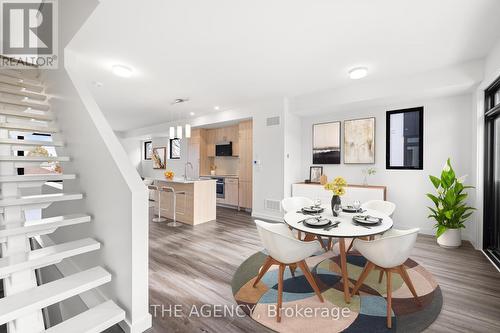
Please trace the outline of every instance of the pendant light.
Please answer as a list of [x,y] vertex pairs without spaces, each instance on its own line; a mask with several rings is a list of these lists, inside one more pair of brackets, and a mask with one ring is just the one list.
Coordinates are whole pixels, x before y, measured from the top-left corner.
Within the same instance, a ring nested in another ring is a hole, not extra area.
[[177,137],[178,139],[182,139],[182,127],[183,126],[179,125],[177,127]]
[[172,125],[169,129],[169,137],[170,139],[174,139],[175,137],[175,129]]
[[190,138],[191,136],[191,126],[190,124],[186,124],[185,127],[185,136],[186,138]]

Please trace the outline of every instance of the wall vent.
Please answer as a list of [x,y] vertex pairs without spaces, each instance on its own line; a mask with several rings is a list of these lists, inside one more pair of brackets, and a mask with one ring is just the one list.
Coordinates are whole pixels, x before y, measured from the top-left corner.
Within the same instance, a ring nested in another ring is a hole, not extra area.
[[267,199],[265,201],[265,208],[270,210],[279,211],[280,211],[280,201]]
[[276,117],[272,117],[266,118],[266,125],[269,126],[275,126],[280,125],[280,117],[278,116],[274,116]]

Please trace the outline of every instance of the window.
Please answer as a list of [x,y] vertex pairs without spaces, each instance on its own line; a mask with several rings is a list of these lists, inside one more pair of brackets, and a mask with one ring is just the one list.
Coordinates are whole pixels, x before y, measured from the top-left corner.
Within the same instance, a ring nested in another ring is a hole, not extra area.
[[423,169],[423,107],[389,111],[386,114],[386,169],[412,169],[419,170]]
[[152,154],[152,141],[145,141],[144,144],[144,160],[151,160]]
[[172,139],[170,139],[170,155],[169,159],[180,159],[180,149],[181,151],[180,144],[180,139],[176,138]]

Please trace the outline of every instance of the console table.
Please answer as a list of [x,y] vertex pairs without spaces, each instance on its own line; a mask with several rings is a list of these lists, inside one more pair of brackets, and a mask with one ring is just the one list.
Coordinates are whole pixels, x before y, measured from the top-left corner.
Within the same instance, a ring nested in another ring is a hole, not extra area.
[[[386,186],[360,185],[355,185],[349,184],[346,188],[346,194],[342,198],[342,204],[352,204],[353,200],[358,200],[362,203],[371,200],[386,200],[386,194],[387,190]],[[330,204],[332,196],[331,191],[325,190],[323,185],[312,183],[297,183],[292,185],[292,196],[300,196],[309,198],[314,200],[319,198],[322,202],[322,204]]]

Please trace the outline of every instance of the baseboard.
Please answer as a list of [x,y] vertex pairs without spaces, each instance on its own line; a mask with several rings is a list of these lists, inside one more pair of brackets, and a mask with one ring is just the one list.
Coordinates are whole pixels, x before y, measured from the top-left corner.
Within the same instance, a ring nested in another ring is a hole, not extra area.
[[265,214],[253,211],[252,212],[252,217],[261,219],[273,221],[278,222],[283,222],[283,218],[277,216]]

